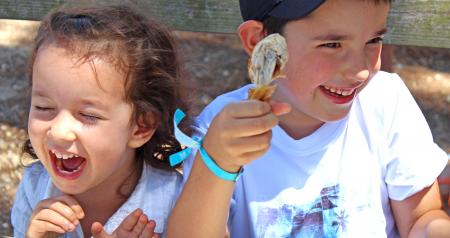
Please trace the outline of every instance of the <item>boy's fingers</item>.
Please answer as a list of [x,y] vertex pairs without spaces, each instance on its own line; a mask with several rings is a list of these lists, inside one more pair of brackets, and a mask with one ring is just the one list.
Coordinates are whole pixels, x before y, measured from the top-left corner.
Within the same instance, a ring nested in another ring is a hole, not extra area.
[[231,117],[236,118],[240,118],[257,117],[270,113],[271,109],[270,105],[268,103],[256,100],[247,100],[236,103],[231,103],[224,108],[224,112],[230,115]]
[[231,142],[230,146],[234,149],[233,150],[237,156],[238,155],[242,153],[250,152],[263,150],[267,150],[270,146],[272,135],[272,131],[270,130],[262,134],[246,137],[238,138],[232,142]]
[[245,164],[249,163],[249,162],[261,157],[266,153],[267,153],[267,150],[258,150],[260,151],[255,151],[247,152],[242,155],[242,158],[246,161],[242,163],[246,163]]
[[227,129],[221,133],[230,133],[234,137],[244,137],[253,136],[265,133],[269,131],[279,123],[278,118],[274,114],[270,113],[256,118],[248,118],[236,120],[229,124]]
[[141,209],[138,208],[128,215],[122,222],[117,229],[122,229],[126,231],[132,231],[139,219],[142,214],[143,213]]
[[273,115],[274,114],[277,116],[283,115],[289,113],[292,109],[291,105],[287,103],[279,102],[275,101],[271,101],[270,104]]
[[140,238],[152,238],[156,236],[154,235],[158,233],[154,233],[154,228],[155,230],[156,225],[155,221],[151,220],[147,222],[144,229],[139,237]]
[[108,235],[104,229],[102,224],[98,222],[94,222],[91,227],[91,232],[93,237],[96,238],[107,238],[112,236]]

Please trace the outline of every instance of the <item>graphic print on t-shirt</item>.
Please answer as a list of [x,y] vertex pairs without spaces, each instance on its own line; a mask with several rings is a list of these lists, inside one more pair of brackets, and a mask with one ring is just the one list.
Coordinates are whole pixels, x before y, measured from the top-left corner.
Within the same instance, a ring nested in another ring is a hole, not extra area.
[[289,238],[306,237],[310,237],[314,238],[319,237],[339,237],[340,232],[345,231],[347,218],[346,212],[339,207],[339,184],[334,186],[326,187],[320,191],[320,195],[312,202],[305,204],[281,204],[277,207],[271,207],[260,204],[258,208],[256,224],[256,231],[257,237],[284,237]]

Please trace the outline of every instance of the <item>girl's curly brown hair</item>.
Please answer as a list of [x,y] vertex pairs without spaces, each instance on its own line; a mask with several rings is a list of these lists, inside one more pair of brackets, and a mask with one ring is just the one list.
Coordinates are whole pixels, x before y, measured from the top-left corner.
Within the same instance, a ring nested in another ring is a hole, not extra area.
[[[45,45],[52,44],[65,49],[71,54],[79,57],[79,63],[89,62],[94,57],[103,59],[114,65],[119,72],[123,72],[126,77],[124,81],[125,93],[125,100],[131,104],[133,108],[132,119],[139,123],[157,128],[151,139],[136,151],[136,158],[141,159],[158,168],[170,168],[168,161],[168,156],[182,148],[174,136],[173,119],[175,109],[180,108],[185,112],[189,112],[186,94],[182,90],[187,83],[184,70],[177,53],[177,47],[169,30],[161,24],[141,13],[129,4],[121,5],[60,8],[48,14],[42,21],[37,34],[29,65],[29,79],[32,85],[33,65],[39,48]],[[24,151],[36,158],[29,140],[24,144]],[[147,118],[148,114],[155,119],[156,123],[152,124],[146,121],[142,122],[139,118]],[[190,122],[189,118],[184,124],[186,129]]]

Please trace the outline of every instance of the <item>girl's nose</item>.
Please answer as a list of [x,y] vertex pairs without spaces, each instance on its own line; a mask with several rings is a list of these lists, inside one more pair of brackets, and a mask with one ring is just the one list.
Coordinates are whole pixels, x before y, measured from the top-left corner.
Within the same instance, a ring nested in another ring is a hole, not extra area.
[[76,134],[74,129],[76,125],[76,122],[72,116],[67,112],[61,112],[54,118],[53,123],[49,129],[48,134],[49,137],[56,142],[67,142],[74,141],[76,138]]

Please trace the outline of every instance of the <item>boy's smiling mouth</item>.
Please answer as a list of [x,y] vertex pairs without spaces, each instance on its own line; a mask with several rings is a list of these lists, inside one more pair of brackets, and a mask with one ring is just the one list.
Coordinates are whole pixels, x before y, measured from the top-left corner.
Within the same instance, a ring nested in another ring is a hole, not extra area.
[[86,159],[75,154],[67,153],[62,153],[52,149],[49,153],[51,160],[53,169],[56,175],[70,180],[73,180],[81,176],[83,169],[86,164]]
[[332,101],[337,104],[344,104],[352,101],[356,93],[357,89],[357,87],[349,88],[341,88],[326,86],[322,85],[318,87],[325,95],[328,98]]

